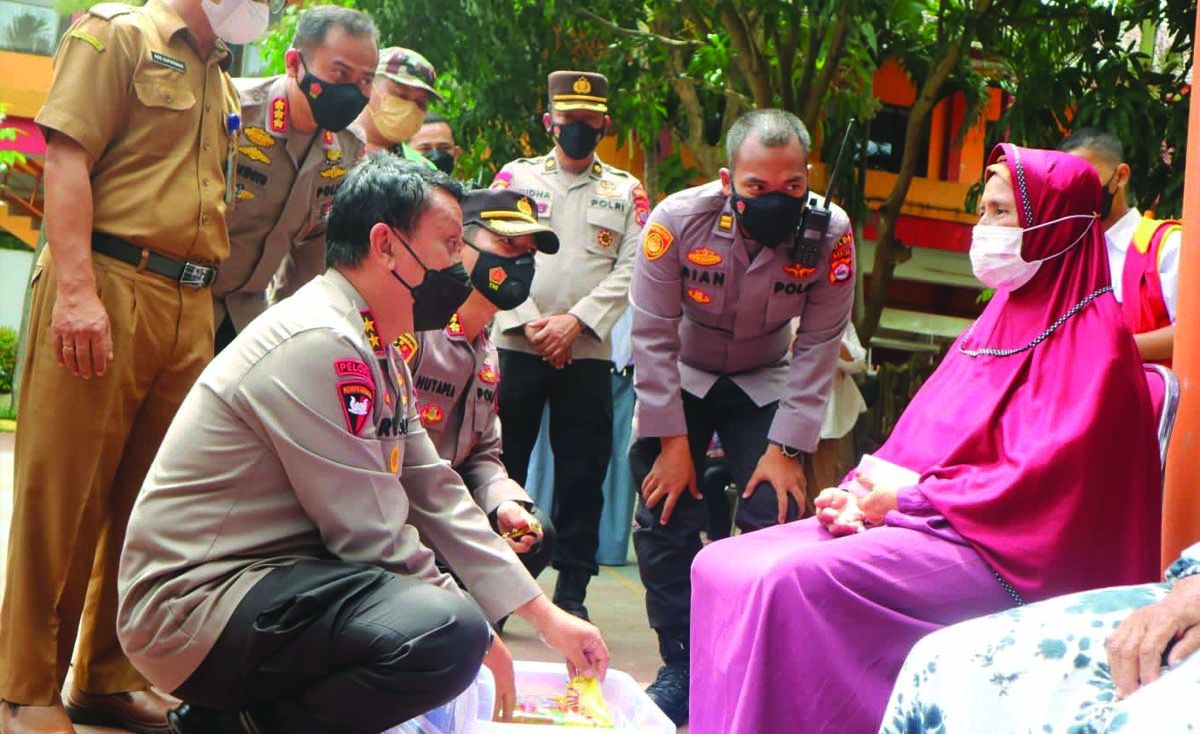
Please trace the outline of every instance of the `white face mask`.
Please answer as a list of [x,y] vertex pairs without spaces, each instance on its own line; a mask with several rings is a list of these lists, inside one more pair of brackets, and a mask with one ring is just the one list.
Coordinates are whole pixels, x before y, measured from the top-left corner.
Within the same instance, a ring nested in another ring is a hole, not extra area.
[[387,96],[382,99],[379,108],[371,108],[371,116],[376,128],[383,137],[394,143],[406,142],[422,127],[426,114],[415,101],[393,96]]
[[269,8],[267,3],[250,0],[223,0],[218,4],[212,0],[202,0],[202,10],[208,18],[214,33],[229,44],[239,45],[251,42],[261,37],[266,31],[269,21]]
[[1084,229],[1077,239],[1060,252],[1041,260],[1026,262],[1021,257],[1024,233],[1072,219],[1085,218],[1095,221],[1095,215],[1072,215],[1024,229],[1019,227],[976,225],[973,229],[970,256],[974,274],[985,286],[999,290],[1014,291],[1029,282],[1035,275],[1043,262],[1061,256],[1073,248],[1090,231],[1090,226]]

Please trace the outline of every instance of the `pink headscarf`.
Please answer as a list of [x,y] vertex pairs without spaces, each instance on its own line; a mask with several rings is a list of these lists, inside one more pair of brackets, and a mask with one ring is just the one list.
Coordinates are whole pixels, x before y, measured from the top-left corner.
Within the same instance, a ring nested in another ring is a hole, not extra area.
[[[936,372],[918,392],[878,455],[920,473],[919,490],[1027,602],[1084,589],[1152,581],[1157,577],[1161,506],[1161,473],[1153,411],[1136,348],[1110,290],[1102,225],[1097,219],[1071,219],[1023,234],[1022,258],[1029,262],[1064,253],[1043,263],[1033,280],[1014,292],[999,291],[974,325],[956,342]],[[1091,165],[1071,155],[999,144],[992,152],[989,164],[1003,156],[1013,184],[1020,223],[1025,228],[1075,214],[1091,215],[1101,207],[1101,184]]]

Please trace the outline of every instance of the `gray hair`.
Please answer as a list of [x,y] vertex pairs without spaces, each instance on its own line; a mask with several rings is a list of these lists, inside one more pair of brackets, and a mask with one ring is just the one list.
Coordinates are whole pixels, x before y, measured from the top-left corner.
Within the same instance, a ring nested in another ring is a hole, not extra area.
[[339,27],[352,37],[361,38],[368,36],[378,44],[378,31],[371,18],[360,10],[334,5],[322,5],[307,9],[300,14],[291,46],[305,54],[311,53],[323,44],[329,31],[335,27]]
[[810,146],[810,135],[804,123],[793,113],[779,109],[757,109],[744,114],[735,121],[728,131],[726,137],[726,150],[729,170],[733,170],[735,157],[747,139],[753,135],[763,147],[772,148],[785,146],[793,139],[798,140],[807,158]]

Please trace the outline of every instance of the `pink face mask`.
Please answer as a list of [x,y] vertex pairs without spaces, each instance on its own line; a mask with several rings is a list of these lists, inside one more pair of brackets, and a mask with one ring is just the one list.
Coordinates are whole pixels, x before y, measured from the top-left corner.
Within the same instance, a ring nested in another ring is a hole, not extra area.
[[1073,219],[1087,219],[1096,221],[1095,215],[1071,215],[1023,229],[1019,227],[984,225],[977,225],[973,228],[970,255],[973,273],[985,286],[999,290],[1014,291],[1029,282],[1036,274],[1042,263],[1065,254],[1083,239],[1091,227],[1086,227],[1076,240],[1061,251],[1047,258],[1030,262],[1024,261],[1021,256],[1024,233]]

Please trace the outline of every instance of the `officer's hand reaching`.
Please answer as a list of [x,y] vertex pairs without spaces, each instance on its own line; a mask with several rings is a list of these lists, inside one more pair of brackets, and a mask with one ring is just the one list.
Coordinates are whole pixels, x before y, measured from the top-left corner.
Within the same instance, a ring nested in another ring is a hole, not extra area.
[[702,496],[697,487],[695,468],[691,457],[687,436],[661,437],[662,449],[642,484],[641,489],[647,509],[653,509],[661,500],[666,500],[660,516],[660,523],[666,525],[669,521],[679,497],[686,488],[695,499],[701,500]]
[[603,680],[606,674],[609,660],[609,652],[599,630],[593,625],[566,612],[555,606],[542,594],[515,611],[534,626],[543,642],[564,655],[570,676],[582,675]]
[[492,716],[495,721],[511,722],[516,700],[515,674],[511,652],[497,633],[493,638],[492,645],[484,659],[483,663],[492,674],[495,681],[496,695]]
[[60,286],[52,313],[52,331],[55,343],[57,361],[75,376],[88,380],[94,373],[98,378],[105,373],[108,362],[113,359],[113,345],[108,314],[94,288],[82,287],[74,292]]
[[760,459],[753,474],[747,484],[743,497],[747,499],[751,497],[759,484],[764,481],[769,482],[776,492],[778,503],[778,522],[782,524],[787,521],[788,503],[789,496],[795,500],[802,514],[805,507],[806,479],[799,458],[785,456],[777,445],[771,444]]
[[541,523],[518,502],[508,500],[501,503],[496,509],[497,524],[499,532],[513,550],[519,554],[527,553],[542,540],[543,534]]

